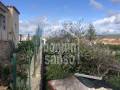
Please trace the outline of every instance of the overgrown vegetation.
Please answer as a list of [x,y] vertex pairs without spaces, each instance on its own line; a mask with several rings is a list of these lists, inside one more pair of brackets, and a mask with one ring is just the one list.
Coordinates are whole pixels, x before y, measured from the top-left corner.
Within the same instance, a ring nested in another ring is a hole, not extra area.
[[27,88],[28,88],[26,84],[28,76],[28,72],[31,60],[34,50],[34,45],[32,41],[22,41],[18,44],[18,48],[16,50],[16,55],[17,53],[16,57],[17,55],[16,60],[17,61],[16,64],[17,68],[16,66],[17,70],[17,86],[18,90],[27,90]]
[[[108,75],[107,82],[111,83],[112,85],[119,88],[120,90],[120,72],[110,72]],[[115,58],[118,62],[119,64],[120,62],[120,45],[104,45],[105,47],[109,47],[110,51],[111,49],[114,54],[115,56]]]
[[45,69],[47,69],[46,76],[45,76],[47,80],[51,80],[62,79],[69,75],[68,71],[67,71],[64,69],[63,68],[61,65],[53,64],[54,65],[50,65]]
[[[61,79],[65,77],[66,75],[70,75],[76,73],[82,73],[90,75],[99,76],[103,77],[103,78],[114,86],[120,88],[118,84],[119,84],[119,78],[120,65],[118,60],[119,58],[119,53],[114,53],[115,50],[119,51],[119,46],[114,46],[110,45],[106,46],[101,44],[94,43],[94,40],[96,35],[94,30],[96,29],[91,25],[90,25],[87,32],[83,34],[85,35],[78,35],[78,38],[74,37],[74,33],[77,37],[77,34],[74,32],[73,31],[71,36],[71,34],[72,33],[68,31],[68,32],[64,34],[60,34],[60,36],[56,36],[49,39],[48,38],[49,47],[50,47],[46,53],[46,50],[44,54],[46,54],[49,61],[52,61],[59,60],[55,58],[62,58],[63,62],[65,61],[65,63],[67,58],[68,62],[71,60],[71,56],[74,57],[74,62],[73,64],[69,63],[65,64],[63,63],[59,65],[60,64],[46,64],[46,75],[47,81],[55,79]],[[71,46],[68,46],[67,49],[63,49],[62,44],[65,44],[66,41],[68,44],[75,43],[76,45],[74,49],[75,49],[75,53],[71,51]],[[60,43],[60,45],[58,46],[52,45],[54,46],[50,46],[51,43],[51,45],[54,43]],[[74,31],[73,29],[74,25],[72,24],[69,25],[73,25],[68,29],[71,31],[71,30]],[[68,37],[66,39],[66,35],[70,37]],[[76,63],[79,61],[81,63]],[[79,34],[81,34],[80,32]],[[53,49],[54,47],[54,51]],[[62,53],[61,51],[62,49]],[[78,57],[79,55],[79,59]],[[118,80],[116,80],[117,78]]]

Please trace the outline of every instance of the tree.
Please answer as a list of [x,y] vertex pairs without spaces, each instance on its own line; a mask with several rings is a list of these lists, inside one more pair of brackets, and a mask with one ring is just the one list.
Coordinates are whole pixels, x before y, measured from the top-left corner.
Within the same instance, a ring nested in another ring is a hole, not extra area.
[[96,34],[94,26],[91,24],[90,23],[86,34],[87,39],[90,41],[94,40],[96,38]]
[[62,25],[62,29],[59,30],[52,33],[52,37],[51,37],[50,37],[48,41],[51,41],[50,38],[52,38],[52,41],[54,42],[58,41],[58,42],[60,41],[63,42],[61,41],[66,42],[73,42],[77,40],[78,42],[78,38],[79,39],[84,36],[84,30],[85,32],[84,27],[86,25],[81,22],[83,21],[75,21],[77,22],[70,21],[66,21],[68,22],[63,22]]

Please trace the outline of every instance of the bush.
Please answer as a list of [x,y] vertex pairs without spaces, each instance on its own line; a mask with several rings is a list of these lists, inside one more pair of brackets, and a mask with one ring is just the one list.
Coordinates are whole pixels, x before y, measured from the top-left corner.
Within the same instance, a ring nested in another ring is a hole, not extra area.
[[[16,50],[16,60],[17,58],[16,65],[17,63],[16,67],[17,65],[16,69],[17,68],[16,74],[17,72],[17,79],[19,78],[21,80],[18,80],[20,82],[17,82],[17,88],[20,87],[20,88],[24,88],[25,90],[27,90],[27,89],[25,89],[25,86],[27,87],[26,83],[27,83],[28,74],[29,64],[33,55],[34,49],[34,45],[32,41],[22,41],[18,44],[18,48]],[[23,84],[24,82],[24,86]]]
[[48,65],[46,69],[47,69],[46,75],[46,79],[49,80],[63,79],[64,78],[69,75],[70,75],[70,73],[64,70],[61,65],[53,64],[49,65]]
[[55,64],[51,64],[47,66],[46,69],[47,70],[45,74],[44,81],[45,79],[44,87],[45,85],[45,90],[50,90],[48,85],[48,81],[51,80],[62,79],[70,75],[72,75],[64,69],[63,69],[61,65]]
[[26,51],[30,49],[33,51],[34,51],[34,45],[32,41],[21,41],[18,45],[18,47],[16,51],[18,52],[21,51]]
[[[55,46],[57,47],[57,50],[53,51],[47,50],[46,51],[45,55],[46,54],[49,61],[51,60],[53,61],[57,60],[57,56],[61,56],[58,58],[62,58],[63,61],[67,59],[67,60],[71,60],[71,56],[73,57],[74,55],[74,64],[69,64],[71,63],[66,64],[56,65],[48,65],[46,69],[46,80],[49,81],[47,80],[61,79],[71,74],[72,73],[83,73],[85,74],[97,76],[104,77],[108,75],[108,73],[112,76],[114,76],[114,73],[110,73],[110,71],[114,71],[114,70],[118,71],[119,70],[119,66],[117,60],[116,61],[115,56],[110,49],[102,45],[101,46],[97,44],[88,43],[84,42],[80,42],[78,47],[78,44],[76,44],[75,48],[75,52],[72,52],[68,49],[72,49],[70,47],[66,49],[64,49],[63,45],[59,46]],[[117,65],[118,65],[118,67],[114,67]],[[78,59],[78,55],[79,53],[79,57]],[[55,58],[52,57],[55,56]],[[78,48],[79,46],[79,50]]]
[[115,76],[113,76],[106,81],[109,82],[112,86],[120,89],[120,75],[119,77]]

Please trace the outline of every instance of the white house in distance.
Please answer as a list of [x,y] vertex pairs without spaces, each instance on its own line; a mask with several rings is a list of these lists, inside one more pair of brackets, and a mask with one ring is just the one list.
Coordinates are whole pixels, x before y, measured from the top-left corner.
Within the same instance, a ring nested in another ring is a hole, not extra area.
[[32,40],[32,37],[34,36],[28,35],[30,34],[26,35],[20,34],[19,37],[19,41],[23,41]]
[[0,41],[13,41],[15,45],[17,44],[19,37],[19,16],[20,12],[13,6],[5,6],[1,1],[0,4]]

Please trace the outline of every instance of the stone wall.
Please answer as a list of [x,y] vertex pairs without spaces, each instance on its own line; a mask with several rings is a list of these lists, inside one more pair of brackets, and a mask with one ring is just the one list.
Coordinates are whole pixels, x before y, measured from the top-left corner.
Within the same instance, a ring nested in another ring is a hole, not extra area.
[[11,47],[11,43],[8,41],[0,41],[0,62],[2,65],[7,64],[9,64],[12,50],[14,48]]
[[[0,41],[0,86],[5,86],[7,86],[8,88],[10,80],[12,79],[11,76],[11,58],[12,52],[14,48],[13,49],[14,45],[13,47],[14,44],[10,41]],[[5,89],[1,89],[1,87],[0,88],[0,90],[7,90]]]

